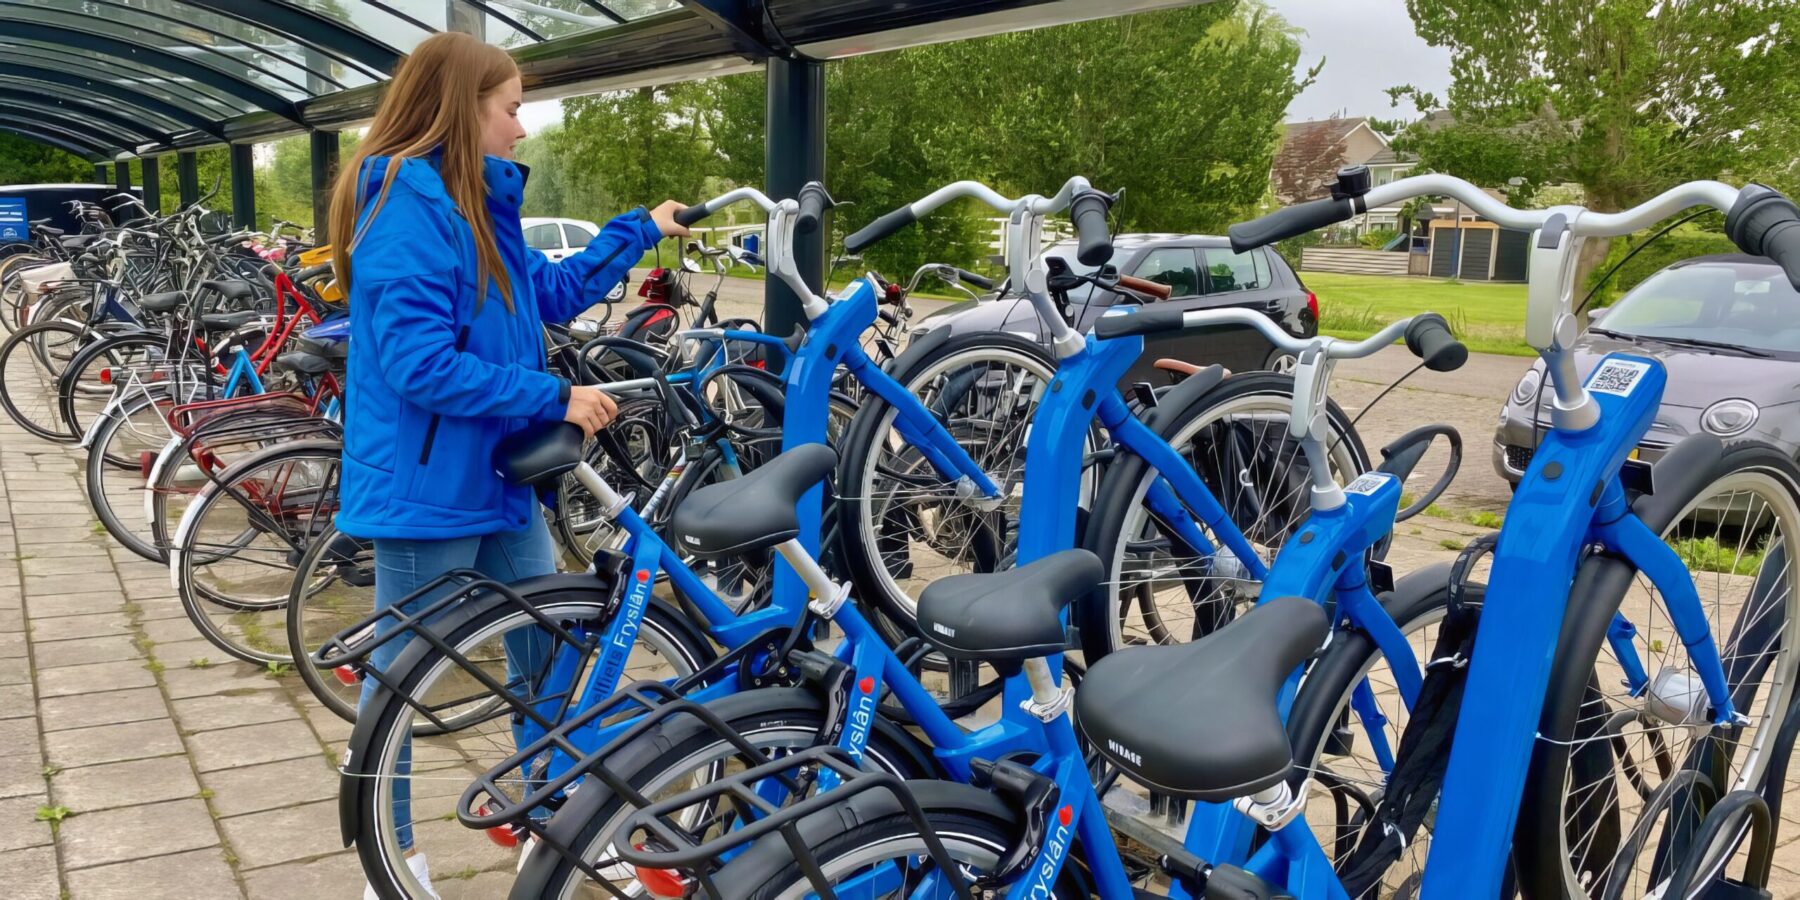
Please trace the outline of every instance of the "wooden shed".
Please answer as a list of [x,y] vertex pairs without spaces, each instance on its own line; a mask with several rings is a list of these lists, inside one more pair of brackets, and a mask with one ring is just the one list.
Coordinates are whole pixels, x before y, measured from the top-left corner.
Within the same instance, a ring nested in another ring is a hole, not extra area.
[[1434,277],[1457,278],[1461,280],[1522,282],[1526,279],[1529,236],[1528,232],[1502,228],[1495,223],[1487,221],[1434,219],[1430,223],[1429,274]]

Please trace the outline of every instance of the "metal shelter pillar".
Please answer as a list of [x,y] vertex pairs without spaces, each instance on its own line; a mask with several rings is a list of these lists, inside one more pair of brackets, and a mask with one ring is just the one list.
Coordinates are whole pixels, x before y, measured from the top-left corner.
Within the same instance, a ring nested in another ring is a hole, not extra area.
[[197,167],[197,157],[195,151],[178,151],[177,156],[177,174],[179,203],[185,208],[199,199],[199,189]]
[[338,170],[340,151],[340,137],[337,131],[312,131],[310,137],[311,181],[313,218],[315,241],[322,246],[330,241],[329,226],[330,191]]
[[114,175],[114,185],[119,192],[129,193],[132,184],[129,160],[120,160],[113,163]]
[[[776,200],[796,197],[804,184],[813,180],[824,181],[826,125],[825,69],[822,63],[773,57],[767,61],[767,93],[765,167],[768,195]],[[769,334],[788,335],[805,321],[799,297],[780,279],[765,279],[765,328]],[[823,227],[810,235],[796,235],[795,255],[798,268],[807,284],[817,292],[824,283],[828,235]]]
[[107,165],[103,163],[95,163],[95,182],[99,184],[106,184],[110,182],[112,178]]
[[156,156],[144,156],[141,162],[142,169],[143,199],[145,206],[153,213],[162,214],[161,202],[159,162]]
[[253,145],[246,143],[230,144],[230,171],[233,225],[237,230],[254,229],[256,222],[254,187],[254,176]]

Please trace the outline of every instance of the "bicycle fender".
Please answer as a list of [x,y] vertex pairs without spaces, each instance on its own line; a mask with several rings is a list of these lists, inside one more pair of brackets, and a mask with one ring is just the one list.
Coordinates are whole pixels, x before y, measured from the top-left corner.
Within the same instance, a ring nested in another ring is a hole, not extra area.
[[1152,430],[1160,434],[1164,421],[1193,403],[1200,397],[1218,385],[1225,378],[1225,371],[1222,366],[1215,364],[1201,369],[1179,382],[1160,397],[1156,405],[1144,417],[1145,424]]

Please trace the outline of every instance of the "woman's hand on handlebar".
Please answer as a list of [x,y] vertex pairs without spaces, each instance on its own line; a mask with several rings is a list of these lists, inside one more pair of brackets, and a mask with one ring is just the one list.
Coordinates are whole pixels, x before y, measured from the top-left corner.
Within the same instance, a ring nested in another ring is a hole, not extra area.
[[676,222],[676,214],[688,208],[687,205],[671,199],[665,201],[650,211],[650,215],[664,237],[677,236],[686,236],[690,234],[689,228]]
[[617,415],[617,404],[611,397],[596,387],[574,384],[570,389],[570,398],[563,420],[580,426],[585,436],[591,438],[594,434],[610,425]]

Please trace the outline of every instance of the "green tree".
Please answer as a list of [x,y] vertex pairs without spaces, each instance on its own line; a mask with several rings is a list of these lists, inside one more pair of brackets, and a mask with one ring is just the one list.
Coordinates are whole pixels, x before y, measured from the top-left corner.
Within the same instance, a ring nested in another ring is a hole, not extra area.
[[17,184],[87,182],[94,180],[93,163],[59,149],[8,133],[0,133],[0,184]]
[[545,136],[561,166],[565,203],[575,207],[563,211],[578,217],[601,220],[638,205],[652,205],[670,197],[697,198],[708,175],[714,170],[705,121],[713,88],[705,83],[685,83],[564,100],[564,127]]
[[[1410,87],[1395,88],[1393,97],[1410,99],[1422,110],[1447,105],[1450,122],[1431,118],[1409,130],[1401,144],[1420,153],[1424,166],[1492,185],[1524,179],[1515,201],[1541,185],[1572,181],[1583,188],[1588,206],[1606,212],[1632,206],[1679,182],[1701,178],[1766,179],[1794,187],[1800,100],[1800,8],[1790,0],[1593,0],[1520,3],[1509,0],[1407,0],[1419,36],[1452,52],[1452,83],[1444,100]],[[1590,241],[1583,254],[1583,277],[1607,253],[1607,241]]]

